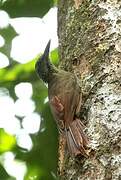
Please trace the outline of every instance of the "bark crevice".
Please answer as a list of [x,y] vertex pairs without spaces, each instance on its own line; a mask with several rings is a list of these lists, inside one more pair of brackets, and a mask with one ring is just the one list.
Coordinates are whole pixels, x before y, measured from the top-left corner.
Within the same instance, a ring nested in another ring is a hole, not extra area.
[[[60,67],[66,70],[76,73],[81,83],[82,91],[87,92],[96,84],[89,96],[86,102],[82,108],[81,116],[85,119],[87,128],[86,130],[91,143],[90,144],[92,151],[89,159],[82,158],[76,162],[76,159],[69,158],[66,163],[65,173],[60,179],[73,180],[78,179],[85,180],[89,179],[90,180],[106,180],[111,179],[116,180],[121,179],[121,108],[121,37],[121,23],[120,19],[121,15],[121,2],[117,0],[111,1],[112,0],[102,1],[101,0],[95,1],[90,1],[84,0],[79,9],[75,9],[74,5],[72,0],[59,0],[58,21],[59,50],[60,62]],[[106,74],[108,75],[101,81],[99,81],[101,76]]]

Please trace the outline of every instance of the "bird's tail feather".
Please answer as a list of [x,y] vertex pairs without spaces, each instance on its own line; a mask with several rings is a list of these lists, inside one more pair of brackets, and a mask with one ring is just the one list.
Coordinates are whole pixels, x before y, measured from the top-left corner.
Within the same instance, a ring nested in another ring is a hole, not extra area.
[[67,131],[66,132],[67,145],[70,153],[73,157],[74,156],[81,154],[87,157],[88,155],[88,150],[86,149],[89,143],[86,135],[83,130],[84,128],[84,126],[79,119],[75,119],[69,126]]

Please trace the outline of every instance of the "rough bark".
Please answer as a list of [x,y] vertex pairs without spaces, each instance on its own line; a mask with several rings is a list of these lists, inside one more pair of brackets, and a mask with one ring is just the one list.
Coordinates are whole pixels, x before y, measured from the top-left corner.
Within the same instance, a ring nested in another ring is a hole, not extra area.
[[117,180],[121,179],[121,1],[115,0],[104,0],[106,1],[98,0],[84,0],[78,9],[75,8],[73,0],[59,0],[58,9],[58,26],[59,46],[60,66],[64,69],[76,73],[80,81],[83,94],[88,92],[92,87],[91,93],[86,97],[87,99],[82,108],[81,113],[81,118],[84,119],[87,129],[87,133],[90,140],[91,153],[89,158],[81,158],[79,159],[69,158],[66,163],[65,173],[61,177],[61,179],[72,180],[88,180],[111,180],[109,179]]

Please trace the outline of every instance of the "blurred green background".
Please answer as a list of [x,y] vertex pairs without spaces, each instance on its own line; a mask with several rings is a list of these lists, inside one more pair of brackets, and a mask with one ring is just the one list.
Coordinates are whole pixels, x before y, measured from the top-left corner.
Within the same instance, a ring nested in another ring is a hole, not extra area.
[[[57,159],[58,135],[55,122],[52,117],[49,106],[47,96],[47,87],[43,82],[39,80],[35,72],[34,66],[39,54],[41,54],[44,47],[51,36],[52,36],[52,43],[53,47],[50,54],[51,61],[56,65],[58,64],[58,60],[57,43],[54,45],[54,39],[56,36],[49,26],[48,29],[45,21],[49,21],[48,26],[54,22],[47,19],[46,15],[52,8],[56,8],[57,3],[56,0],[0,0],[0,180],[50,180],[57,179],[56,175],[57,171]],[[19,33],[19,27],[11,26],[16,21],[18,23],[22,17],[27,17],[25,23],[32,18],[32,22],[37,21],[41,21],[45,27],[44,28],[40,26],[40,35],[35,33],[37,28],[31,30],[31,27],[35,25],[30,22],[31,26],[25,26],[23,22],[21,22],[21,29],[26,31],[22,39]],[[21,44],[12,43],[14,38],[21,38]],[[28,45],[23,41],[27,36],[30,37],[27,41]],[[45,28],[48,32],[43,32]],[[37,42],[34,40],[35,34]],[[33,48],[38,44],[37,48]],[[57,15],[55,13],[52,17]],[[52,27],[56,29],[58,27]],[[28,54],[25,57],[24,54]],[[7,14],[3,13],[7,12]]]

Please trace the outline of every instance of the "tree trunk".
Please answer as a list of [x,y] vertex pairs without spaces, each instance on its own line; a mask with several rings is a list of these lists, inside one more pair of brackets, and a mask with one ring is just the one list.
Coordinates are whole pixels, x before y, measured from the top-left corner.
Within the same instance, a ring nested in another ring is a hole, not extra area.
[[[117,180],[121,179],[121,27],[121,1],[115,0],[108,0],[104,1],[100,0],[84,0],[78,9],[75,8],[74,0],[59,0],[58,9],[58,25],[59,47],[60,65],[63,69],[74,72],[79,78],[83,95],[84,103],[81,109],[80,116],[86,126],[86,132],[89,138],[91,150],[89,158],[70,158],[66,161],[65,168],[65,172],[61,177],[61,179],[72,180],[96,180],[111,180],[109,179]],[[85,96],[88,92],[90,95]]]

